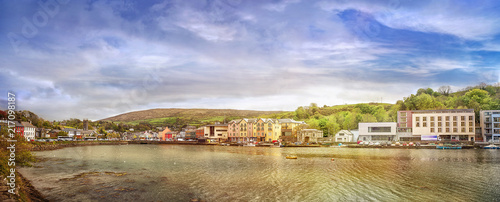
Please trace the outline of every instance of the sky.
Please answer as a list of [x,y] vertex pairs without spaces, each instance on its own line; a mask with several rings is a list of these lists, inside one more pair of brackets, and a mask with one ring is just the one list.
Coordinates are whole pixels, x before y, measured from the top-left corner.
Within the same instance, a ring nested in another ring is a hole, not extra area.
[[90,0],[84,1],[70,0],[16,1],[0,0],[0,96],[0,108],[7,109],[7,92],[16,93],[16,109],[33,111],[47,120],[60,120],[74,118],[96,120],[127,112],[155,108],[201,108],[267,110],[291,110],[314,103],[323,106],[373,102],[395,103],[422,88],[430,87],[436,90],[441,86],[450,86],[454,91],[483,82],[490,84],[500,82],[500,1],[493,1],[361,0],[357,1],[343,0],[328,1],[298,0],[276,1],[246,0],[190,0],[168,1]]

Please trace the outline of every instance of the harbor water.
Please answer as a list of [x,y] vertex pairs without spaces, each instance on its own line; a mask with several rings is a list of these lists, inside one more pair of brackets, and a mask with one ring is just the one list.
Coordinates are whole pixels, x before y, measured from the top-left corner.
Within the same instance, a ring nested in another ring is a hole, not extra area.
[[[34,152],[40,160],[33,167],[21,168],[20,172],[49,200],[54,201],[187,201],[194,200],[217,201],[492,201],[500,199],[500,151],[475,149],[458,150],[349,148],[318,147],[314,148],[285,148],[175,145],[105,145],[64,148],[58,150]],[[297,156],[297,159],[287,159],[286,156]]]

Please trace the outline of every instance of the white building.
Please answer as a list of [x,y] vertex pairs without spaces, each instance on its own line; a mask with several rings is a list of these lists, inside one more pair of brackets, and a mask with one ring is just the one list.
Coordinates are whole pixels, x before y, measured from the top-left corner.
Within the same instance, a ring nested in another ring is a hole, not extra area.
[[342,130],[338,132],[337,132],[334,137],[334,142],[356,142],[358,138],[359,134],[357,130]]
[[396,132],[397,124],[396,122],[376,122],[372,123],[360,123],[358,124],[359,132],[359,140],[363,141],[374,142],[380,142],[391,141],[395,140],[396,136]]
[[30,141],[35,139],[36,129],[37,128],[30,123],[28,122],[21,122],[21,123],[24,128],[24,132],[23,134],[27,141]]

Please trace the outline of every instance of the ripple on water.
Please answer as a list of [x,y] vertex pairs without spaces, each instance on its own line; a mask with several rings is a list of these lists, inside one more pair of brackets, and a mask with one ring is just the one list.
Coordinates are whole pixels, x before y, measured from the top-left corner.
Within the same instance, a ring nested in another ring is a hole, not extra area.
[[[21,172],[48,198],[55,201],[106,201],[110,200],[147,201],[188,201],[192,199],[200,199],[210,201],[403,201],[409,200],[422,201],[450,200],[455,201],[473,200],[492,201],[498,196],[499,177],[495,174],[500,172],[500,152],[467,150],[459,151],[424,150],[356,149],[316,148],[212,147],[169,145],[128,145],[118,147],[114,146],[76,147],[44,152],[36,152],[37,156],[45,158],[33,168],[22,168]],[[128,173],[122,176],[110,175],[105,172]],[[299,158],[295,160],[286,159],[287,155],[294,155]]]

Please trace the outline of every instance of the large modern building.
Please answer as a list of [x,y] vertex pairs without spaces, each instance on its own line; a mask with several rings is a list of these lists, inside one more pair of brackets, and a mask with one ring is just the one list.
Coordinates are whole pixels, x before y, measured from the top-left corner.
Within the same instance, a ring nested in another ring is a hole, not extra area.
[[481,111],[480,112],[480,121],[481,131],[483,138],[484,141],[489,142],[500,142],[500,110],[483,110]]
[[382,142],[391,141],[395,140],[396,136],[396,132],[397,124],[396,122],[372,122],[368,123],[360,123],[358,124],[359,134],[359,140],[363,141],[376,142]]
[[416,141],[423,140],[436,141],[440,140],[455,141],[475,141],[475,121],[474,119],[475,115],[473,109],[446,109],[444,110],[424,110],[402,111],[398,111],[398,139],[405,141]]
[[[217,124],[208,125],[204,127],[204,133],[205,133],[204,137],[210,141],[208,142],[222,142],[227,140],[228,138],[228,124],[224,124],[216,123]],[[195,132],[194,130],[194,134],[195,136]]]

